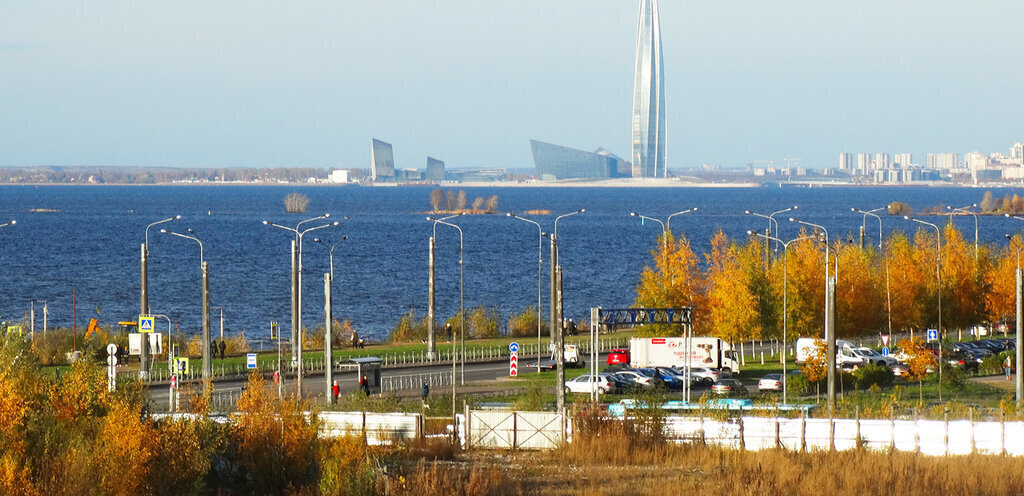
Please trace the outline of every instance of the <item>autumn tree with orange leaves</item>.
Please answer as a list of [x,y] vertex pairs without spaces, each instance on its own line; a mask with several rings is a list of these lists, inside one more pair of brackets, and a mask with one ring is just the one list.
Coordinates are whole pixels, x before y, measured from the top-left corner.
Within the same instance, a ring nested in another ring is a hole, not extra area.
[[[637,289],[636,307],[667,308],[689,307],[693,309],[693,324],[695,333],[705,333],[708,327],[700,312],[706,312],[704,300],[706,282],[697,257],[685,235],[675,238],[670,232],[658,239],[657,248],[651,251],[653,268],[649,265],[643,269]],[[652,336],[677,336],[683,333],[680,325],[643,325],[638,330],[641,335]]]

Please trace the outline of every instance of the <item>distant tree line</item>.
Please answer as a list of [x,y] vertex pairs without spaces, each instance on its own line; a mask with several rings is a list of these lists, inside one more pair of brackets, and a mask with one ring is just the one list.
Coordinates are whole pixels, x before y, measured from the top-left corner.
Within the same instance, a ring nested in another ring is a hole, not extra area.
[[0,183],[113,184],[152,184],[188,181],[207,182],[299,182],[312,178],[327,179],[330,169],[316,168],[291,168],[287,167],[265,168],[183,168],[131,167],[39,166],[22,168],[16,167],[0,168]]
[[498,206],[498,195],[491,195],[486,198],[482,197],[476,197],[473,202],[471,209],[467,209],[467,197],[465,191],[459,190],[457,193],[450,190],[446,192],[438,187],[430,192],[430,202],[433,212],[438,213],[445,212],[496,213]]

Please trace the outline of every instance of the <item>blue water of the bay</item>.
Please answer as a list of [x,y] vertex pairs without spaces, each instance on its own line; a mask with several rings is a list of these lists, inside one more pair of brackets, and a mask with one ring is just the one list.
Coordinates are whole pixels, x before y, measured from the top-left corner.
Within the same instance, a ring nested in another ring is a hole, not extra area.
[[[95,317],[102,325],[137,317],[140,303],[140,250],[147,224],[178,214],[182,219],[149,229],[149,295],[152,313],[165,314],[185,332],[197,332],[201,326],[200,256],[198,243],[158,232],[162,226],[181,232],[193,228],[209,264],[213,333],[218,333],[221,306],[227,333],[244,330],[249,337],[267,336],[272,319],[287,327],[290,317],[290,245],[291,233],[261,223],[262,219],[293,227],[300,221],[328,211],[341,224],[304,235],[303,322],[308,327],[323,325],[324,273],[330,270],[327,247],[312,242],[316,236],[331,244],[347,236],[335,250],[334,317],[350,320],[361,335],[381,340],[410,308],[423,317],[427,307],[428,242],[433,224],[427,220],[431,187],[287,186],[1,186],[0,223],[13,218],[18,224],[0,229],[0,321],[20,320],[36,300],[36,329],[42,326],[42,300],[47,301],[50,326],[71,326],[73,289],[77,295],[77,320],[80,327]],[[560,262],[564,269],[565,317],[587,318],[590,306],[619,307],[631,305],[641,269],[648,263],[661,225],[629,216],[630,211],[661,219],[675,212],[698,206],[698,212],[672,218],[672,230],[686,233],[698,253],[708,252],[711,236],[720,228],[731,238],[743,238],[750,229],[766,229],[767,220],[742,214],[746,210],[766,214],[798,204],[798,212],[778,216],[782,239],[796,238],[800,226],[786,221],[789,215],[826,227],[833,238],[856,239],[863,217],[850,211],[851,207],[868,210],[901,200],[916,209],[938,205],[964,206],[980,202],[986,189],[961,187],[785,187],[745,188],[591,188],[517,187],[463,188],[469,199],[498,195],[500,212],[548,209],[553,214],[533,216],[549,232],[555,216],[585,208],[587,213],[562,219],[558,226]],[[537,302],[538,228],[502,215],[467,215],[453,219],[464,231],[465,305],[496,307],[505,318]],[[436,301],[439,322],[456,313],[459,306],[459,233],[454,228],[438,226],[436,256]],[[1006,243],[1002,235],[1024,228],[1022,221],[989,216],[980,218],[981,243]],[[283,199],[294,191],[311,199],[306,214],[286,214]],[[913,231],[917,226],[899,217],[883,215],[883,230]],[[542,301],[548,307],[548,239],[544,239]],[[954,219],[967,238],[973,238],[974,220],[969,216]],[[878,242],[878,221],[868,217],[868,236]],[[997,198],[1013,192],[1010,188],[993,188]],[[932,222],[946,221],[946,217],[922,217]]]

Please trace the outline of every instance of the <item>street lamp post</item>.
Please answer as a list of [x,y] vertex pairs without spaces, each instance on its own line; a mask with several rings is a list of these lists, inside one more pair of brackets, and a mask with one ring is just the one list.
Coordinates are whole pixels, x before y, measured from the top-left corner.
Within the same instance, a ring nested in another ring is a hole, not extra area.
[[881,207],[871,210],[863,210],[851,207],[849,211],[859,213],[864,215],[860,222],[860,248],[864,249],[864,231],[866,230],[867,222],[867,216],[869,215],[875,218],[879,219],[879,248],[882,248],[882,218],[876,213],[880,210],[884,210],[889,207]]
[[879,226],[879,242],[878,247],[882,252],[885,264],[886,278],[887,314],[887,327],[889,335],[892,335],[891,314],[891,299],[889,281],[888,254],[884,249],[883,244],[882,221],[880,216],[874,213],[878,211],[887,209],[887,207],[882,207],[871,210],[865,211],[851,207],[851,211],[863,214],[861,232],[861,248],[864,249],[864,241],[866,222],[867,216],[873,216],[878,220]]
[[788,329],[788,248],[789,244],[798,241],[815,238],[815,236],[805,236],[786,241],[770,236],[766,236],[758,232],[752,231],[747,231],[748,235],[764,237],[782,244],[784,248],[784,290],[783,313],[783,340],[782,359],[783,371],[782,375],[783,391],[783,405],[787,404],[787,381],[786,358],[786,347],[788,344],[787,327]]
[[828,409],[830,415],[834,411],[835,401],[835,352],[834,291],[835,283],[829,277],[830,249],[828,231],[824,226],[796,219],[791,217],[789,221],[819,229],[824,233],[825,241],[825,271],[824,312],[824,328],[827,347],[827,379]]
[[[164,223],[180,219],[180,214],[175,216],[154,222],[147,225],[145,229],[144,242],[141,247],[141,258],[140,265],[141,269],[140,294],[140,315],[149,314],[148,285],[148,232],[151,227]],[[147,338],[143,337],[140,341],[141,348],[140,353],[140,368],[139,372],[140,378],[144,379],[148,378],[149,366],[149,343]]]
[[427,331],[427,356],[429,360],[434,360],[436,352],[435,318],[435,246],[437,222],[445,221],[463,215],[461,211],[460,213],[451,215],[437,219],[431,217],[427,217],[427,221],[433,221],[433,232],[432,236],[429,240],[428,257],[428,308]]
[[979,254],[979,240],[978,217],[976,213],[969,210],[970,208],[977,207],[977,204],[973,204],[967,206],[956,208],[947,205],[946,207],[950,212],[950,221],[951,223],[953,214],[960,212],[969,214],[974,217],[975,225],[975,238],[974,247],[976,263],[977,263]]
[[[1022,299],[1024,299],[1024,273],[1022,273],[1020,266],[1020,259],[1021,245],[1008,235],[1005,236],[1017,247],[1017,264],[1015,273],[1016,287],[1015,293],[1016,297],[1016,322],[1015,329],[1016,335],[1015,358],[1017,372],[1015,376],[1015,391],[1018,408],[1024,405],[1024,376],[1021,371],[1024,371],[1024,318],[1022,318]],[[1023,220],[1024,218],[1014,217]]]
[[563,311],[561,285],[562,287],[561,269],[558,259],[559,254],[558,250],[557,231],[558,221],[564,218],[584,213],[587,209],[581,209],[576,211],[556,217],[550,238],[551,246],[551,304],[550,308],[551,320],[551,331],[554,344],[554,356],[556,368],[556,407],[559,413],[563,415],[564,421],[565,401],[564,332],[561,325]]
[[202,289],[202,346],[201,344],[203,362],[202,371],[202,376],[204,384],[204,389],[209,390],[212,386],[212,361],[210,345],[209,295],[209,273],[208,264],[204,256],[204,247],[202,241],[196,237],[193,229],[188,229],[189,235],[178,233],[165,229],[161,229],[160,232],[183,238],[192,240],[198,243],[200,248],[201,271],[202,277],[201,283]]
[[296,358],[297,365],[296,382],[296,393],[301,399],[302,393],[302,381],[303,373],[302,350],[303,342],[302,333],[302,239],[306,233],[316,230],[339,225],[337,221],[301,230],[299,228],[303,223],[329,218],[330,214],[326,213],[322,215],[301,221],[293,228],[285,226],[264,220],[263,224],[279,228],[293,233],[297,241],[297,269],[293,264],[293,280],[297,286],[297,302],[293,311],[295,318],[295,326],[293,326],[293,353]]
[[464,386],[464,370],[465,366],[464,347],[465,321],[464,304],[463,249],[463,232],[460,226],[446,222],[442,219],[433,219],[428,216],[427,221],[433,221],[435,230],[437,224],[445,225],[457,229],[459,233],[460,245],[460,255],[459,259],[460,275],[460,337],[462,341],[462,349],[460,353],[456,353],[456,343],[453,335],[451,340],[452,344],[452,413],[454,418],[456,406],[456,358],[459,354],[463,355],[461,359],[462,369],[462,383]]
[[[763,218],[768,220],[768,228],[766,232],[767,236],[771,236],[773,224],[775,228],[775,237],[778,238],[779,232],[778,221],[774,219],[774,215],[788,212],[799,209],[797,205],[794,206],[777,211],[772,212],[766,215],[746,210],[745,214]],[[768,248],[771,240],[766,238],[766,251]]]
[[332,308],[333,304],[332,291],[334,276],[333,251],[341,242],[348,238],[344,234],[337,243],[329,246],[319,238],[314,238],[314,242],[322,245],[329,249],[330,270],[329,274],[325,274],[325,335],[324,339],[325,381],[325,399],[328,404],[333,403],[333,347],[332,324]]
[[676,212],[668,216],[666,222],[667,228],[666,226],[667,231],[671,232],[671,218],[678,215],[682,215],[698,211],[698,207],[694,207],[683,211]]
[[937,323],[938,345],[939,397],[940,402],[942,399],[941,381],[942,375],[942,364],[943,360],[942,351],[942,339],[943,337],[941,323],[942,310],[941,273],[941,231],[937,225],[908,216],[904,216],[905,219],[911,221],[934,228],[936,232],[936,241],[937,239],[936,254],[937,299],[938,309]]
[[537,372],[541,374],[541,368],[542,314],[542,260],[543,241],[544,233],[539,223],[530,219],[525,218],[509,212],[507,216],[511,218],[521,220],[535,225],[538,229],[538,279],[537,302]]

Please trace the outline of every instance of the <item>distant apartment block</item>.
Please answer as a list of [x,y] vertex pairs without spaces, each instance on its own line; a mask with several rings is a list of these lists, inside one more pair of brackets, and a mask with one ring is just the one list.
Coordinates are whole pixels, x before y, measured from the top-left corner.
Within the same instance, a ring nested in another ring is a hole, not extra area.
[[629,167],[624,160],[601,148],[594,152],[579,150],[535,140],[530,140],[531,147],[538,176],[543,180],[567,179],[629,177],[630,172],[623,173],[619,170],[629,171]]
[[866,153],[857,153],[857,165],[856,169],[860,175],[867,174],[871,167],[870,155]]
[[885,153],[876,153],[872,166],[872,170],[888,169],[890,165],[890,159],[889,154]]
[[425,180],[431,182],[441,182],[445,180],[445,163],[442,161],[428,156],[426,169]]
[[893,161],[893,165],[906,166],[912,165],[912,153],[898,153],[894,154]]
[[371,156],[371,180],[375,182],[380,182],[387,181],[392,182],[396,180],[393,148],[391,144],[377,139],[372,139]]
[[956,169],[960,168],[960,163],[959,154],[955,153],[935,153],[926,155],[926,169]]
[[853,167],[853,153],[840,153],[839,156],[839,167],[838,167],[840,171],[852,171]]

